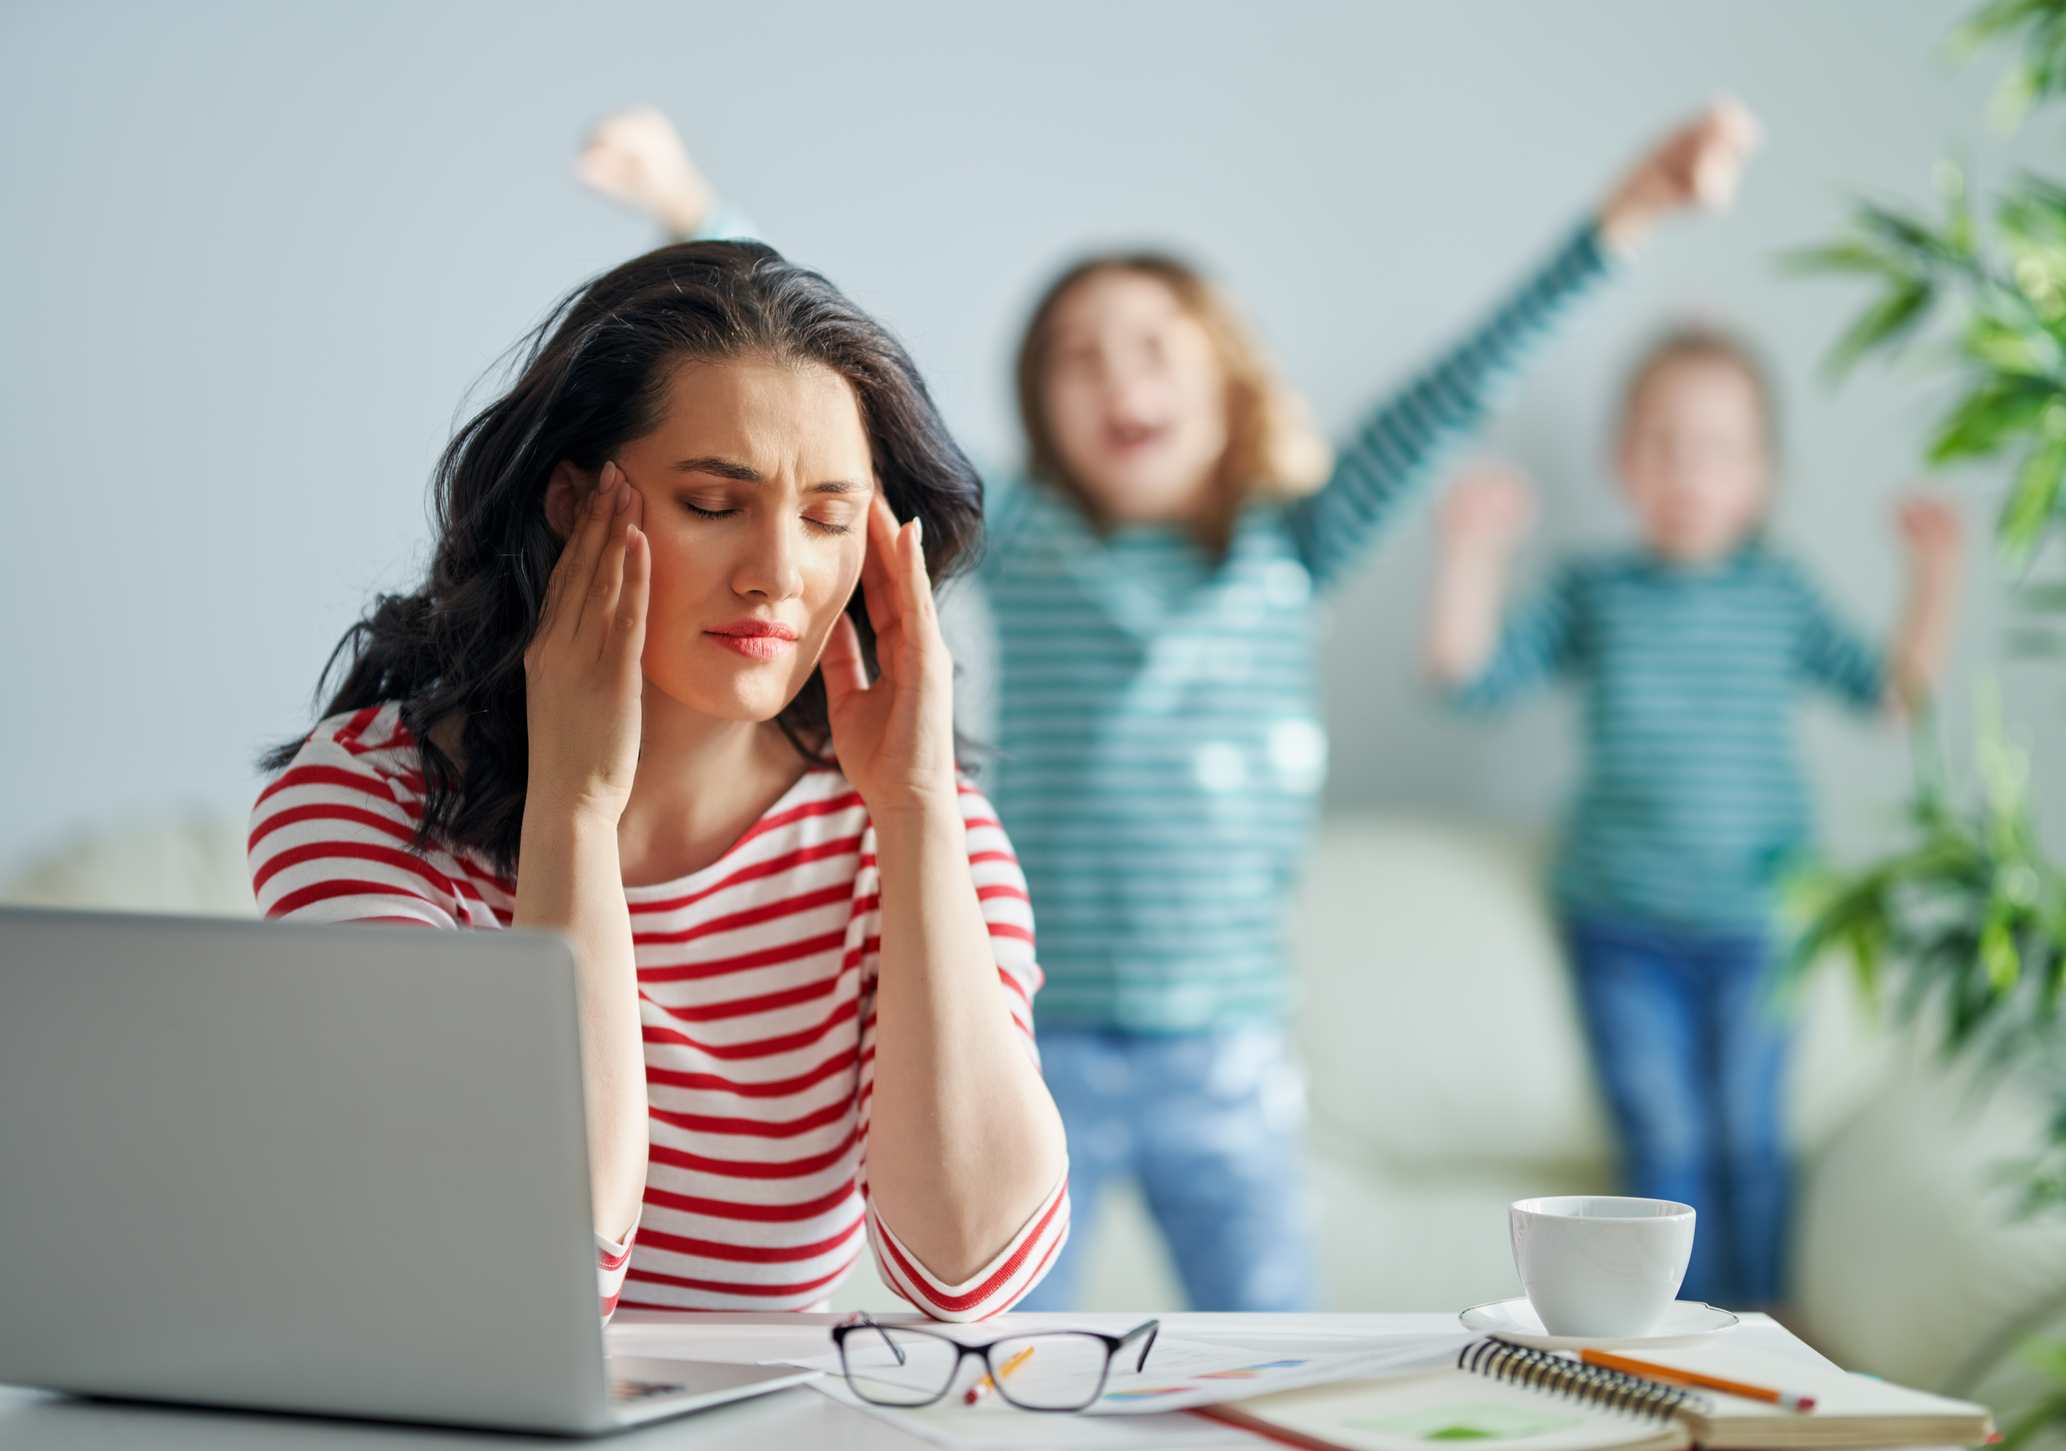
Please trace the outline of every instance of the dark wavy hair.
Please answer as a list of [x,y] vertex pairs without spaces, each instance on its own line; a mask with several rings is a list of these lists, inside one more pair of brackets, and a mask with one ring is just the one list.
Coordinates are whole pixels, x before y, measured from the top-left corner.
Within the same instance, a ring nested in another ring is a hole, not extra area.
[[[506,874],[517,862],[528,767],[524,660],[562,544],[545,516],[546,487],[562,459],[592,474],[625,445],[658,427],[673,369],[683,361],[752,356],[830,367],[854,388],[879,483],[897,520],[921,517],[926,562],[936,582],[966,568],[980,539],[982,494],[975,472],[948,432],[911,358],[892,335],[821,277],[758,243],[704,241],[668,246],[617,267],[568,296],[519,346],[515,385],[458,430],[433,474],[437,546],[424,584],[413,592],[381,596],[343,637],[318,683],[317,696],[343,670],[323,717],[396,701],[423,757],[424,807],[412,848],[441,844],[468,850]],[[801,753],[811,757],[830,734],[822,675],[816,671],[776,720]],[[858,588],[848,606],[873,670],[874,638]],[[303,741],[298,739],[268,752],[261,763],[274,773],[288,766]],[[431,732],[457,721],[457,758],[440,747]]]

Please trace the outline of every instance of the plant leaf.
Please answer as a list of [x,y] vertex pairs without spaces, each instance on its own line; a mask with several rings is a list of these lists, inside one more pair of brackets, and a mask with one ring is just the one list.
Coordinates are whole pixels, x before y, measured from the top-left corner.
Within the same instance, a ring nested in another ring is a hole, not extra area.
[[1986,458],[2000,451],[2010,439],[2038,428],[2048,404],[2062,397],[2058,387],[2047,381],[2023,377],[1997,377],[1974,387],[1942,422],[1928,447],[1927,458],[1934,465],[1961,459]]
[[2061,1385],[2066,1387],[2066,1342],[2033,1336],[2019,1344],[2014,1352],[2016,1359]]
[[[2001,381],[2005,384],[2013,381],[2050,382],[2056,377],[2061,359],[2060,344],[2024,305],[2017,308],[2021,316],[2010,318],[1984,314],[1972,318],[1959,342],[1965,355],[1989,371],[2005,376]],[[2029,301],[2018,292],[2019,304]]]
[[[1996,527],[1999,551],[2010,567],[2018,567],[2031,556],[2051,522],[2058,504],[2062,475],[2066,475],[2066,437],[2048,435],[2026,453]],[[2057,408],[2061,417],[2066,419],[2066,404],[2054,404],[2045,411]]]
[[1892,282],[1880,298],[1863,312],[1834,347],[1823,367],[1833,379],[1843,379],[1868,352],[1895,349],[1921,323],[1934,299],[1934,288],[1927,282],[1911,279]]
[[1894,259],[1860,240],[1848,240],[1822,246],[1791,249],[1778,254],[1776,261],[1781,271],[1793,275],[1805,275],[1831,272],[1882,277],[1908,275],[1911,269],[1904,260]]

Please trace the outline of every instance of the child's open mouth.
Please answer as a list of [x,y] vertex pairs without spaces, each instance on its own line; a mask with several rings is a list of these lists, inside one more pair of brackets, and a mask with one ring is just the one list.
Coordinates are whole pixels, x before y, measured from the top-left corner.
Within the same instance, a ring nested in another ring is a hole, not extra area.
[[1162,440],[1169,431],[1168,425],[1136,422],[1107,424],[1106,433],[1107,446],[1114,454],[1126,454],[1140,451]]

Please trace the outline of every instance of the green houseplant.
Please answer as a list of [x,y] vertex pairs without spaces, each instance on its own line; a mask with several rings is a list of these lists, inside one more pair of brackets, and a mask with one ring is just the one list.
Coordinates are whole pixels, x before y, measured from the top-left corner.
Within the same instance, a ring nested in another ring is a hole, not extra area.
[[[2034,1080],[2050,1094],[2048,1130],[2026,1159],[2006,1168],[2025,1212],[2066,1212],[2066,873],[2045,853],[2031,812],[2027,756],[2004,741],[1997,697],[1989,690],[1977,711],[1976,786],[1960,787],[1926,724],[1907,838],[1895,853],[1857,870],[1813,872],[1796,883],[1794,906],[1805,923],[1792,962],[1797,975],[1832,955],[1850,958],[1867,993],[1908,1023],[1923,1023],[1947,1056],[1977,1065],[1984,1081],[2011,1073]],[[1915,352],[1954,392],[1925,449],[1931,467],[1983,462],[2008,465],[2008,486],[1994,526],[1997,549],[2024,613],[2012,644],[2056,658],[2066,653],[2057,623],[2066,611],[2066,581],[2044,571],[2045,547],[2066,516],[2066,186],[2031,172],[2013,178],[1982,208],[1970,195],[1963,169],[1940,161],[1934,210],[1864,202],[1836,241],[1791,255],[1792,268],[1869,279],[1874,294],[1828,356],[1830,374],[1839,379],[1868,357]],[[2066,94],[2066,0],[1989,0],[1954,32],[1949,47],[1963,58],[2004,43],[2016,54],[1992,107],[1997,121],[2012,127],[2032,108]],[[2066,1422],[2066,1345],[2031,1341],[2021,1354],[2056,1386],[2015,1417],[2007,1430],[2012,1446]]]
[[[1868,278],[1877,292],[1834,348],[1827,366],[1839,379],[1869,355],[1897,353],[1926,341],[1957,395],[1934,428],[1925,457],[1932,466],[2007,459],[2013,470],[1994,536],[2030,622],[2017,633],[2022,647],[2058,654],[2059,637],[2047,623],[2066,608],[2066,584],[2032,578],[2032,566],[2066,509],[2066,185],[2026,173],[2002,190],[1984,226],[1957,167],[1939,163],[1939,213],[1877,203],[1858,205],[1844,236],[1788,259],[1794,268]],[[1794,901],[1807,920],[1794,959],[1798,971],[1836,949],[1854,963],[1866,988],[1912,1020],[1930,1010],[1945,1049],[2055,1076],[2066,1060],[2066,874],[2045,855],[2029,807],[2027,758],[2003,740],[1997,710],[1984,698],[1977,737],[1978,792],[1961,792],[1950,769],[1926,749],[1904,849],[1856,872],[1815,874],[1799,883]],[[1997,95],[1997,110],[2013,112],[2066,92],[2066,0],[1991,0],[1958,30],[1952,44],[1968,52],[1994,40],[2021,40],[2021,54]],[[2062,1091],[2052,1139],[2025,1169],[2028,1206],[2066,1206],[2066,1078],[2055,1079]]]

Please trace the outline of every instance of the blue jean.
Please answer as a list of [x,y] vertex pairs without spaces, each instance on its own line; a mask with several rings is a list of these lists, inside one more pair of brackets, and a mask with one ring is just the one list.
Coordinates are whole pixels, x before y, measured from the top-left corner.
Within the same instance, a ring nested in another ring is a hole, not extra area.
[[1069,1244],[1019,1309],[1073,1311],[1087,1239],[1100,1192],[1116,1175],[1134,1175],[1168,1244],[1192,1310],[1293,1311],[1313,1308],[1307,1239],[1307,1198],[1303,1159],[1304,1081],[1280,1029],[1157,1036],[1043,1028],[1038,1037],[1045,1081],[1061,1113],[1067,1133],[1073,1229]]
[[1692,931],[1612,918],[1576,917],[1566,924],[1582,1011],[1600,1080],[1620,1139],[1627,1193],[1688,1203],[1698,1211],[1694,1246],[1681,1297],[1745,1309],[1774,1303],[1781,1297],[1791,1178],[1781,1120],[1783,1087],[1791,1034],[1771,996],[1769,944],[1763,934]]

